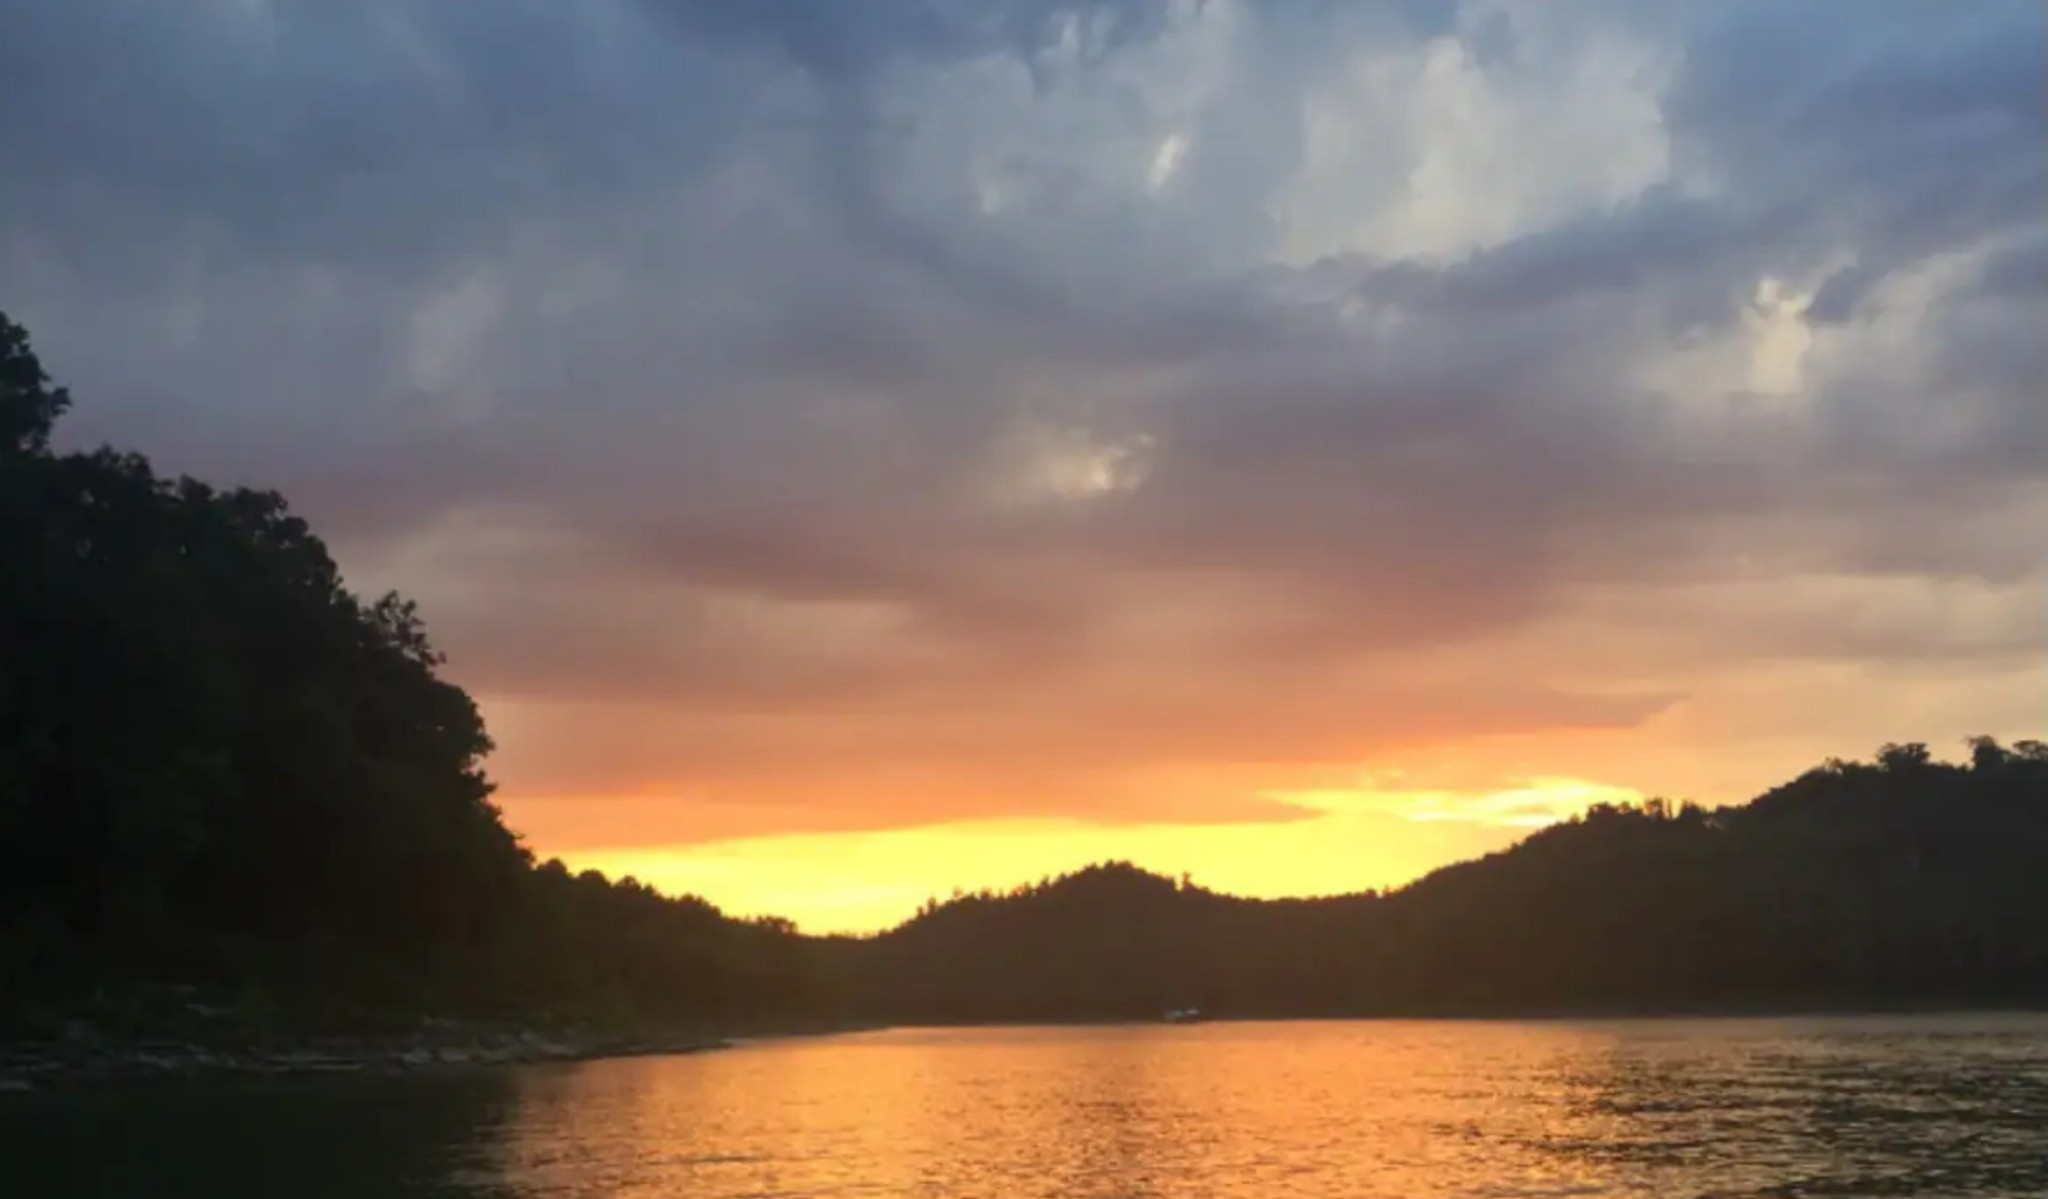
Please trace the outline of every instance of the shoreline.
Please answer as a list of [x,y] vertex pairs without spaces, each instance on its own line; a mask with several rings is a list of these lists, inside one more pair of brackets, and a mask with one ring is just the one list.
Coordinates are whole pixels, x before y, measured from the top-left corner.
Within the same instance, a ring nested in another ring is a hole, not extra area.
[[186,1014],[201,1017],[197,1024],[147,1020],[116,1032],[82,1019],[70,1019],[28,1035],[0,1035],[0,1097],[138,1084],[239,1079],[291,1079],[425,1075],[485,1068],[703,1053],[770,1040],[875,1030],[883,1024],[814,1017],[708,1018],[681,1021],[515,1021],[413,1016],[374,1030],[312,1029],[237,1021],[228,1010],[192,1004]]
[[[370,1078],[452,1073],[470,1069],[703,1053],[764,1041],[905,1028],[935,1029],[1146,1026],[1158,1020],[1112,1019],[992,1020],[770,1024],[734,1027],[714,1032],[704,1028],[626,1034],[471,1025],[433,1019],[409,1035],[313,1035],[258,1042],[210,1043],[166,1037],[104,1038],[86,1034],[59,1040],[0,1041],[0,1097],[54,1093],[105,1086],[251,1079]],[[1322,1022],[1491,1022],[1592,1023],[1670,1020],[2042,1015],[2048,1004],[2010,1002],[1706,1009],[1496,1013],[1261,1015],[1216,1014],[1199,1024]]]
[[48,1042],[0,1042],[0,1095],[46,1093],[107,1085],[248,1078],[383,1077],[452,1072],[472,1068],[588,1061],[612,1058],[690,1054],[731,1047],[747,1037],[696,1032],[661,1035],[620,1036],[538,1031],[458,1028],[405,1036],[312,1036],[265,1044],[209,1044],[165,1038]]
[[[1801,1004],[1797,1002],[1659,1007],[1619,1005],[1570,1007],[1403,1009],[1292,1012],[1208,1011],[1188,1024],[1354,1022],[1531,1023],[1585,1023],[1653,1021],[2032,1015],[2048,1015],[2048,996],[2009,998],[1877,1001]],[[1001,1016],[951,1019],[923,1013],[912,1018],[865,1026],[876,1028],[1008,1028],[1173,1025],[1155,1016],[1137,1014],[1063,1017]]]

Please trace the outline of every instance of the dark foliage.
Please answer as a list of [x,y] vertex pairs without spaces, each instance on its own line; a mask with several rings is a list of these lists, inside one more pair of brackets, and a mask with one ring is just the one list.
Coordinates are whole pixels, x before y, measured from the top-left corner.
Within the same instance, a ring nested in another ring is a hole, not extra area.
[[1222,896],[1115,862],[1003,895],[977,894],[930,906],[907,924],[847,952],[861,1005],[872,1014],[927,1020],[1007,1020],[1141,1017],[1192,1004],[1222,1015],[1450,1014],[2048,1002],[2048,747],[2030,740],[2010,749],[1978,737],[1966,766],[1937,763],[1924,745],[1885,746],[1872,764],[1830,763],[1741,807],[1712,811],[1654,800],[1640,806],[1601,806],[1484,859],[1447,867],[1390,894],[1263,902]]
[[53,999],[146,979],[453,1010],[695,1015],[803,1003],[798,940],[783,929],[733,922],[699,900],[668,900],[639,885],[534,864],[500,819],[480,763],[492,746],[470,697],[436,675],[441,663],[412,604],[393,595],[366,602],[348,591],[325,547],[278,495],[158,477],[143,457],[108,450],[58,456],[49,437],[69,398],[51,387],[21,328],[0,317],[0,996]]

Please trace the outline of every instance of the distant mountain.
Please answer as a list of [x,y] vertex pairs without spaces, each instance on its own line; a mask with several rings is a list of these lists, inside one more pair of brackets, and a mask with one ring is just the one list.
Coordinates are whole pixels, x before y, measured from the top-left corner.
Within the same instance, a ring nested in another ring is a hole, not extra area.
[[1220,1015],[1444,1014],[2048,1002],[2048,747],[2029,741],[2009,749],[1979,738],[1967,766],[1938,763],[1922,745],[1886,746],[1872,764],[1831,762],[1740,807],[1714,810],[1653,800],[1643,806],[1601,806],[1489,857],[1441,869],[1398,891],[1313,900],[1260,901],[1229,897],[1113,862],[1005,894],[976,894],[931,906],[898,929],[841,949],[852,1004],[878,1018],[948,1021],[1141,1018],[1190,1004]]

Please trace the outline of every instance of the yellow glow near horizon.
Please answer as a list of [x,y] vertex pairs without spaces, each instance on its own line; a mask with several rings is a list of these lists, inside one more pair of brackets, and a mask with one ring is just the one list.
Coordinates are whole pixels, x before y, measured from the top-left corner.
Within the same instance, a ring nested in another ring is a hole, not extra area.
[[867,832],[776,835],[698,844],[581,850],[561,854],[572,867],[637,878],[666,892],[700,894],[736,916],[787,916],[807,932],[863,932],[888,927],[911,915],[923,901],[959,890],[1003,889],[1105,860],[1120,858],[1165,875],[1189,874],[1203,886],[1228,893],[1266,898],[1335,894],[1400,885],[1445,864],[1504,848],[1540,825],[1567,817],[1594,804],[1638,798],[1632,791],[1574,779],[1538,779],[1513,788],[1483,793],[1357,789],[1275,795],[1313,812],[1302,820],[1278,823],[1110,826],[1069,820],[979,821]]
[[1357,788],[1269,793],[1268,797],[1330,813],[1382,813],[1417,822],[1475,824],[1529,830],[1567,819],[1599,803],[1639,802],[1642,794],[1632,789],[1570,778],[1540,777],[1514,787],[1477,794],[1443,789],[1407,790],[1380,787],[1375,776],[1368,776]]

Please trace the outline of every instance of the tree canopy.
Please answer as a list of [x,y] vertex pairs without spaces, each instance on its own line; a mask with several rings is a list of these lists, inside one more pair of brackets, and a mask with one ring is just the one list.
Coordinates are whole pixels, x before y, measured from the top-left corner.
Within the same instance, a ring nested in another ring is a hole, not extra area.
[[50,437],[70,398],[49,381],[22,328],[0,316],[0,743],[0,994],[61,994],[141,977],[360,996],[365,1002],[518,1010],[539,1006],[705,1013],[741,1003],[770,1008],[799,999],[790,932],[730,920],[700,900],[669,900],[640,885],[535,863],[500,818],[482,764],[492,745],[471,697],[437,673],[443,664],[413,603],[393,594],[365,600],[349,590],[327,548],[279,494],[159,476],[142,456],[105,449],[58,455]]

